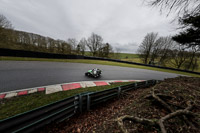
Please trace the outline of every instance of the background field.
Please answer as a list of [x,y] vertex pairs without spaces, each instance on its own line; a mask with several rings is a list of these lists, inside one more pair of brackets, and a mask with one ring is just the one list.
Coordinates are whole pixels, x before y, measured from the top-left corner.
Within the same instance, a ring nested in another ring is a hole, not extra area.
[[[133,54],[119,53],[119,57],[121,57],[119,59],[121,60],[128,61],[132,62],[143,63],[141,59],[140,59],[138,54]],[[171,63],[166,63],[166,67],[176,68],[171,64]],[[193,71],[200,72],[200,67],[199,65],[198,69],[197,69]],[[198,64],[200,65],[200,60],[198,60]],[[184,67],[179,68],[182,69],[184,70]]]

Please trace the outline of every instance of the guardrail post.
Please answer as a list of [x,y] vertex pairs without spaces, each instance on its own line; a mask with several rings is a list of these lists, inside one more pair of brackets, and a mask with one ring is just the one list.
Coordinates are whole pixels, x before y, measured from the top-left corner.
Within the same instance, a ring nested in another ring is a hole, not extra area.
[[135,82],[135,85],[134,83],[135,86],[135,90],[137,87],[137,82]]
[[[74,114],[77,112],[78,106],[75,106]],[[75,105],[77,102],[76,100]]]
[[83,95],[79,94],[79,110],[82,114],[82,107],[83,101],[82,100],[82,96]]
[[118,87],[118,99],[120,97],[121,89],[121,87]]
[[90,105],[91,99],[90,98],[90,94],[87,94],[87,111],[91,110],[90,109]]
[[148,81],[145,82],[145,87],[149,86],[148,85]]

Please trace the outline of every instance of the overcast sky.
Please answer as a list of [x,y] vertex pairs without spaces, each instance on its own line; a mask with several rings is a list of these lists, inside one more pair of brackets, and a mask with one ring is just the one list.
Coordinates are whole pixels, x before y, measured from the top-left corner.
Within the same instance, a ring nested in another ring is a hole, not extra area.
[[176,32],[177,25],[174,23],[170,23],[173,18],[173,14],[166,18],[166,14],[160,14],[159,9],[154,8],[147,6],[143,2],[143,0],[0,0],[0,13],[7,17],[11,22],[15,29],[38,34],[51,37],[55,39],[59,39],[66,40],[69,38],[75,38],[79,40],[83,37],[88,37],[93,32],[103,37],[104,41],[110,43],[115,48],[120,48],[121,52],[134,53],[136,52],[138,47],[147,33],[154,32],[158,32],[160,36],[174,35],[177,31]]

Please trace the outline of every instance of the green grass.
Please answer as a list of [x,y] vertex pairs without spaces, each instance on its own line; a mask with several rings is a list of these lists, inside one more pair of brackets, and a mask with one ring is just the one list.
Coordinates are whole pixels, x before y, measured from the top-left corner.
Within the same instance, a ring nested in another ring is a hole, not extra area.
[[[118,53],[119,60],[120,59],[126,59],[139,58],[139,55],[138,54],[124,53]],[[90,51],[86,51],[85,54],[85,56],[92,56],[92,53]],[[112,59],[112,54],[111,57]]]
[[[132,62],[143,63],[140,58],[132,58],[130,59],[121,59],[124,61],[128,61]],[[174,67],[176,66],[172,65],[172,63],[166,63],[166,67],[176,68]],[[199,72],[200,72],[200,67],[194,71]],[[184,70],[184,67],[179,68],[182,69]],[[198,61],[198,64],[200,64],[200,61]],[[191,69],[190,71],[192,71]]]
[[113,62],[109,61],[93,60],[77,59],[50,59],[36,58],[32,58],[16,57],[0,57],[0,61],[2,60],[6,61],[4,60],[20,61],[42,61],[59,62],[64,62],[79,63],[94,64],[107,65],[114,66],[127,67],[134,68],[145,69],[159,71],[173,73],[184,75],[198,77],[200,77],[200,75],[196,74],[194,74],[183,72],[176,71],[172,70],[162,69],[151,67],[136,65],[129,64],[123,63]]
[[133,58],[131,59],[121,59],[124,61],[134,62],[139,63],[143,63],[140,58]]
[[[128,61],[132,62],[143,63],[139,57],[139,55],[137,54],[132,54],[120,53],[120,56],[119,56],[121,60]],[[176,68],[172,63],[168,62],[167,64],[166,62],[166,67]],[[197,69],[193,71],[200,72],[200,66],[198,69]],[[185,69],[183,65],[180,69],[184,69],[183,70]],[[200,64],[200,60],[198,60],[198,64]],[[158,63],[158,60],[154,60],[157,61]],[[192,69],[189,70],[192,71]],[[126,58],[127,57],[129,58]]]
[[0,100],[0,120],[16,115],[33,109],[49,104],[57,101],[60,100],[64,99],[68,97],[73,96],[80,93],[87,92],[94,92],[112,88],[122,85],[130,84],[130,82],[125,82],[123,83],[115,83],[111,85],[105,86],[90,87],[86,88],[81,88],[72,90],[64,91],[46,95],[44,92],[40,92],[27,95],[23,96],[13,97],[14,98]]
[[139,58],[139,55],[138,54],[134,54],[124,53],[119,53],[120,60],[121,59],[126,59]]
[[92,53],[89,51],[85,51],[85,56],[92,56]]

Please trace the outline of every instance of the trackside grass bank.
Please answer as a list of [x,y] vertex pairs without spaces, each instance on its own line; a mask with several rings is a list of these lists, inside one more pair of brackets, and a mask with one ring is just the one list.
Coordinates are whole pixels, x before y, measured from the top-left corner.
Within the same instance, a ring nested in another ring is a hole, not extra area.
[[[69,119],[57,124],[53,123],[45,127],[37,132],[44,133],[82,133],[146,133],[161,133],[161,128],[156,124],[152,124],[162,118],[165,118],[171,114],[172,117],[170,119],[164,120],[163,125],[167,133],[199,133],[200,129],[200,78],[192,77],[175,77],[177,78],[166,79],[154,86],[149,88],[149,87],[131,90],[125,93],[118,98],[110,100],[107,102],[98,105],[97,107],[93,108],[89,111],[77,114]],[[179,112],[185,110],[190,114],[183,115]],[[187,110],[190,104],[192,105],[189,111]]]
[[133,68],[146,69],[150,70],[166,72],[179,74],[184,75],[196,77],[200,77],[200,75],[194,74],[183,72],[176,71],[164,69],[155,68],[151,67],[136,65],[129,64],[123,63],[113,62],[109,61],[93,60],[77,59],[50,59],[36,58],[32,58],[16,57],[0,57],[0,61],[6,60],[7,61],[42,61],[59,62],[63,62],[80,63],[92,64],[109,65],[113,66],[128,67]]
[[13,97],[14,98],[0,100],[0,120],[3,119],[28,111],[38,107],[46,105],[72,96],[85,92],[94,92],[112,88],[122,85],[130,84],[130,82],[125,82],[123,83],[115,83],[111,85],[105,86],[98,86],[94,87],[82,88],[72,90],[64,91],[46,95],[45,92],[40,92],[27,95],[23,96]]

